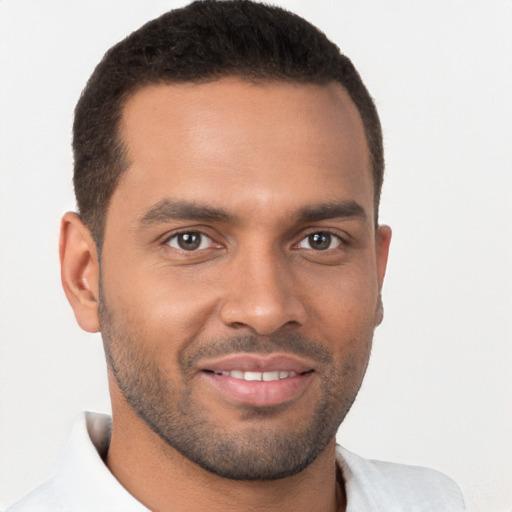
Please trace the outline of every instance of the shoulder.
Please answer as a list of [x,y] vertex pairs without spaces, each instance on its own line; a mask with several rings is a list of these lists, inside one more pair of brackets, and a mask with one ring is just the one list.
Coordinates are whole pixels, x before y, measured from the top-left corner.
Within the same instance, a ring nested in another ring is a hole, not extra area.
[[103,461],[110,441],[110,429],[111,421],[109,416],[96,413],[83,413],[77,418],[71,434],[52,476],[45,482],[12,506],[6,512],[87,512],[91,511],[100,512],[122,511],[127,512],[144,512],[148,510],[124,489],[110,472]]
[[83,481],[82,466],[87,464],[86,460],[98,458],[96,447],[92,441],[91,431],[100,437],[97,432],[102,430],[107,432],[108,416],[92,413],[81,413],[74,423],[71,436],[68,440],[53,473],[48,479],[10,507],[6,512],[56,512],[68,510],[70,505],[68,489],[72,488],[68,480]]
[[440,472],[426,467],[414,466],[367,459],[361,457],[343,448],[337,446],[337,458],[343,473],[349,506],[348,511],[363,509],[388,512],[392,511],[423,512],[457,512],[465,510],[462,494],[458,486],[451,478]]
[[57,494],[55,491],[52,480],[49,480],[42,484],[6,510],[6,512],[46,512],[50,509],[56,512],[64,510],[58,503],[59,499]]

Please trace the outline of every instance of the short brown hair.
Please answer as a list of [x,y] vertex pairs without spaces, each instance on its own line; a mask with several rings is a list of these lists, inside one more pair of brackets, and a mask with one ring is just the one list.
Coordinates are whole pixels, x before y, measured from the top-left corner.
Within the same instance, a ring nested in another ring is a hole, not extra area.
[[90,230],[100,250],[102,245],[107,207],[119,179],[127,167],[125,152],[118,135],[123,106],[134,92],[145,85],[155,83],[203,82],[227,76],[236,76],[249,79],[273,79],[304,83],[323,84],[334,81],[344,87],[357,107],[362,119],[371,158],[374,188],[375,215],[377,219],[384,167],[381,126],[374,103],[354,66],[322,32],[301,17],[280,8],[244,0],[215,1],[207,0],[195,2],[183,8],[173,10],[146,24],[110,49],[93,72],[76,106],[73,130],[74,170],[74,184],[79,214]]

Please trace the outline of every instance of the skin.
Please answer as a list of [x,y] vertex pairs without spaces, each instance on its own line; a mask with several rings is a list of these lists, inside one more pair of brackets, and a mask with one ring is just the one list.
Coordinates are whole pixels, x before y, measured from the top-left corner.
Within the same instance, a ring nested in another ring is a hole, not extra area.
[[[100,270],[95,244],[76,214],[67,213],[62,220],[61,246],[62,282],[80,327],[91,332],[102,330],[107,356],[113,415],[112,439],[106,462],[113,474],[135,497],[152,510],[237,511],[332,511],[345,509],[344,488],[336,484],[335,433],[357,393],[368,364],[374,327],[382,320],[381,292],[391,234],[388,226],[374,226],[373,191],[369,155],[360,116],[346,92],[338,85],[299,85],[281,82],[248,83],[232,77],[210,83],[146,86],[130,97],[124,109],[120,135],[131,161],[109,204]],[[189,413],[216,435],[224,436],[254,455],[275,436],[293,439],[312,429],[312,418],[321,403],[328,403],[332,424],[314,460],[296,474],[275,480],[247,481],[222,477],[189,460],[153,431],[134,409],[118,381],[128,382],[136,356],[144,359],[161,378],[160,406],[171,411],[181,399]],[[202,351],[236,352],[233,344],[221,349],[223,340],[250,339],[257,354],[294,352],[293,338],[305,340],[306,354],[298,355],[314,368],[300,392],[265,412],[261,403],[242,404],[214,386],[201,369],[183,368],[183,355],[197,356]],[[168,213],[178,202],[222,211],[222,215],[203,218],[178,218]],[[177,233],[203,233],[202,245],[196,250],[180,250]],[[315,233],[330,233],[328,248],[319,249],[309,236]],[[315,358],[312,346],[326,356]]]

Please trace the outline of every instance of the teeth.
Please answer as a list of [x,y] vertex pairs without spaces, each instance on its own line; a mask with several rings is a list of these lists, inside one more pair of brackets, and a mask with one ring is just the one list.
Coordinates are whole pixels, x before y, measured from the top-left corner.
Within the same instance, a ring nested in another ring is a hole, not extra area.
[[262,379],[260,380],[267,381],[272,381],[279,380],[279,372],[277,371],[273,371],[275,372],[263,372],[262,375]]
[[247,381],[261,381],[262,379],[262,375],[264,375],[260,372],[256,372],[246,371],[244,374],[244,375],[243,379]]
[[233,371],[226,371],[214,372],[218,375],[229,376],[233,378],[238,379],[249,381],[265,381],[265,382],[278,380],[296,376],[296,372],[292,371],[278,371],[260,372],[246,371],[246,372],[235,370]]

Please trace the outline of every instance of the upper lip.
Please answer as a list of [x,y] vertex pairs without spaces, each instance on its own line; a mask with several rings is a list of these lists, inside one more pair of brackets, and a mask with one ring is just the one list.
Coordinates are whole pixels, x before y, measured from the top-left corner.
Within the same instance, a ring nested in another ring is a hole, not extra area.
[[223,356],[204,360],[200,362],[199,367],[201,371],[207,370],[215,372],[230,371],[240,370],[241,371],[265,372],[280,371],[292,371],[298,374],[307,372],[315,369],[309,360],[290,354],[277,353],[269,354],[236,353]]

